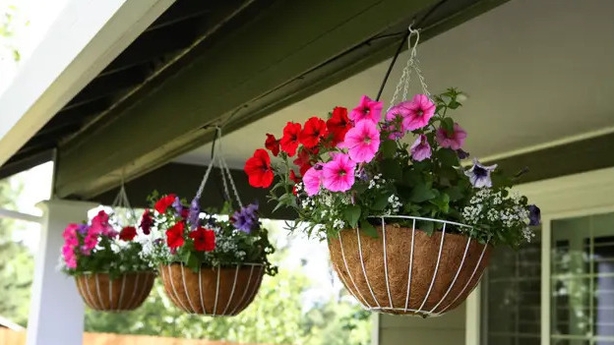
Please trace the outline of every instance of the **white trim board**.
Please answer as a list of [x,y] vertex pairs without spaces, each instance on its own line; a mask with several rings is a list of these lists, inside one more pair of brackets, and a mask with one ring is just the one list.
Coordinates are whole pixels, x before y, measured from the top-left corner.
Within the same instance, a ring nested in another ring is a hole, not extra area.
[[47,33],[45,37],[23,64],[12,82],[0,96],[0,112],[2,119],[0,123],[0,166],[4,163],[16,152],[67,103],[132,42],[176,0],[143,0],[139,1],[117,0],[96,1],[92,0],[70,0]]

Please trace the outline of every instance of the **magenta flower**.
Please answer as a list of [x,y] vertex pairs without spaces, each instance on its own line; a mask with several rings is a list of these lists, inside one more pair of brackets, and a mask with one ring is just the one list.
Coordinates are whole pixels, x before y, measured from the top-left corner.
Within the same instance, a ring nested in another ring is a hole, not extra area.
[[402,123],[404,118],[409,115],[409,111],[404,105],[405,102],[393,106],[387,113],[386,116],[386,122],[384,128],[389,134],[388,138],[392,140],[396,140],[400,139],[404,136],[405,132]]
[[303,177],[304,188],[308,196],[312,196],[318,194],[322,185],[323,179],[323,174],[322,165],[317,164],[312,167],[308,169],[305,173]]
[[367,119],[375,123],[379,122],[381,118],[381,114],[383,106],[382,102],[372,100],[366,95],[361,98],[360,104],[349,113],[349,118],[356,123],[362,120]]
[[442,127],[438,128],[436,132],[436,139],[440,146],[444,148],[450,148],[453,150],[458,150],[462,147],[467,136],[467,132],[457,123],[454,123],[454,130],[451,134]]
[[380,142],[380,133],[375,122],[364,120],[356,123],[355,127],[348,131],[345,136],[344,142],[339,145],[339,147],[348,149],[349,156],[355,163],[370,162],[374,157],[379,148]]
[[421,161],[430,158],[432,154],[432,149],[428,142],[427,137],[422,133],[411,146],[410,150],[412,157],[415,161]]
[[478,160],[474,158],[474,164],[470,169],[465,171],[465,175],[469,177],[471,183],[474,187],[479,188],[488,187],[488,188],[492,187],[492,182],[490,176],[491,172],[495,170],[497,166],[496,164],[489,166],[485,166],[481,164]]
[[418,94],[409,102],[404,102],[400,104],[407,109],[408,113],[403,120],[403,129],[406,131],[411,131],[422,128],[428,125],[429,121],[433,116],[435,112],[436,106],[425,94]]
[[350,190],[355,181],[355,173],[356,163],[351,160],[348,154],[335,154],[332,160],[324,164],[322,171],[323,173],[323,186],[327,189],[333,192],[344,192]]

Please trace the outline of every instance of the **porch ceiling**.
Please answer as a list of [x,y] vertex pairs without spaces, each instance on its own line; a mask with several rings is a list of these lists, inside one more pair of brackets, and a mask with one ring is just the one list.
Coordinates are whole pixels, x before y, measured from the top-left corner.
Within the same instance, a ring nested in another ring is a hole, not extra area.
[[[422,69],[432,92],[439,92],[448,87],[460,87],[469,97],[456,113],[457,118],[469,133],[467,148],[474,156],[495,158],[542,148],[549,143],[586,133],[604,134],[614,131],[614,104],[611,100],[614,93],[614,24],[610,16],[614,11],[614,2],[607,0],[580,1],[570,0],[513,0],[420,45],[419,53]],[[363,93],[375,96],[389,63],[385,61],[332,87],[228,134],[223,141],[231,165],[239,169],[255,148],[262,146],[267,132],[279,134],[287,121],[302,121],[313,115],[325,116],[335,105],[353,107]],[[565,159],[566,151],[554,149],[548,153],[530,157],[519,156],[510,166],[526,163],[557,166],[560,174],[575,171]],[[567,145],[570,154],[592,160],[603,160],[603,154],[614,141],[609,135],[581,145]],[[206,145],[178,158],[178,163],[207,164],[210,147]],[[399,60],[382,99],[389,100],[406,57],[404,53]],[[541,178],[553,172],[539,172]],[[592,165],[599,168],[601,163],[596,162]],[[594,145],[607,145],[600,149]]]
[[[135,92],[129,91],[130,97],[117,100],[99,116],[60,142],[54,194],[60,197],[90,198],[119,184],[123,175],[130,179],[153,170],[182,154],[209,142],[214,134],[211,125],[230,120],[225,129],[235,130],[326,88],[391,56],[408,25],[414,20],[424,29],[423,38],[428,39],[501,4],[504,0],[368,0],[334,1],[324,0],[294,1],[255,0],[242,2],[238,10],[232,6],[210,26],[206,24],[205,39],[193,41],[189,57],[176,56],[171,59],[176,67]],[[179,37],[171,35],[168,42],[174,42]]]

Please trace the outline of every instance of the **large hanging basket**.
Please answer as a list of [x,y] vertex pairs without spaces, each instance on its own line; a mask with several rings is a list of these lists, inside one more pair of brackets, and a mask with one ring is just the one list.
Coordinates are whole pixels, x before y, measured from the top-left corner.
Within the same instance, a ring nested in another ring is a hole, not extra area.
[[245,264],[230,268],[216,268],[202,267],[197,273],[179,263],[168,265],[161,265],[159,269],[166,293],[173,303],[181,309],[189,313],[216,316],[233,316],[238,314],[242,311],[252,302],[260,287],[264,273],[264,266],[260,264]]
[[370,237],[357,229],[341,231],[338,237],[329,239],[329,248],[333,266],[348,291],[367,309],[384,313],[414,315],[425,317],[439,316],[459,306],[477,285],[489,261],[491,246],[482,244],[464,235],[449,233],[450,226],[465,226],[461,224],[437,221],[441,230],[430,236],[415,227],[416,220],[425,220],[420,218],[402,217],[406,220],[413,219],[413,228],[405,227],[387,223],[383,217],[381,226],[377,226],[378,238]]
[[112,311],[116,312],[133,310],[139,307],[149,295],[153,285],[156,276],[154,272],[135,272],[133,273],[126,273],[115,279],[110,279],[109,275],[105,273],[93,273],[81,275],[75,277],[77,288],[86,305],[95,310],[104,311]]

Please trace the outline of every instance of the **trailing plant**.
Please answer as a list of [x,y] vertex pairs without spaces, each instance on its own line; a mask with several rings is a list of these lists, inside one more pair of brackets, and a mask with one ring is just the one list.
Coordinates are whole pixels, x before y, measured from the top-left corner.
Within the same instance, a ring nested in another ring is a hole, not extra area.
[[268,261],[268,256],[275,251],[268,239],[268,230],[261,225],[258,213],[258,204],[252,203],[233,212],[230,203],[226,203],[221,210],[209,209],[201,212],[198,197],[189,204],[174,194],[160,195],[155,191],[149,198],[152,207],[144,212],[140,226],[152,233],[143,243],[144,249],[141,255],[152,267],[180,263],[196,271],[203,267],[232,267],[243,264],[263,264],[266,274],[273,276],[277,273],[277,268]]

